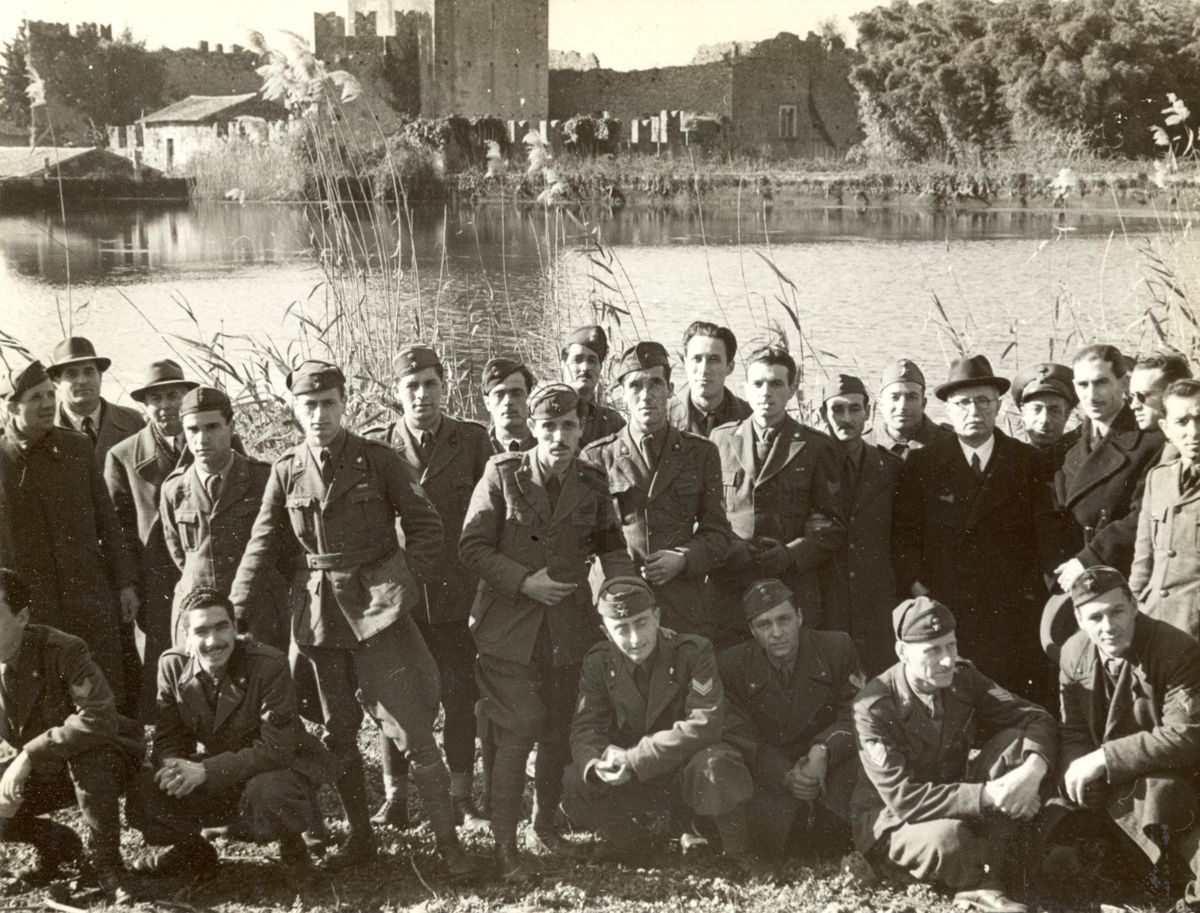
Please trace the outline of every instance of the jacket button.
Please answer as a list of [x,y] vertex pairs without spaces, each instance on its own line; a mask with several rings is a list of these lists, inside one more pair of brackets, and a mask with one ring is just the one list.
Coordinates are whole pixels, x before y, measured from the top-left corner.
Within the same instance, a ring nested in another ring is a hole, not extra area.
[[1164,588],[1160,592],[1160,596],[1165,598],[1169,596],[1169,590]]
[[1170,549],[1167,553],[1167,557],[1172,558],[1177,557],[1177,553],[1175,549]]

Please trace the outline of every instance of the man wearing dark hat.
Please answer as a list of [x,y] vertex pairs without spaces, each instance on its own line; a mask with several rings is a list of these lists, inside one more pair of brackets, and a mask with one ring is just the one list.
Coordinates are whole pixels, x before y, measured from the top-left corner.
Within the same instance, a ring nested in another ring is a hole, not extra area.
[[535,445],[528,423],[528,398],[537,382],[531,370],[518,358],[497,357],[488,361],[484,367],[481,384],[485,407],[490,415],[489,437],[495,453],[520,451],[530,449]]
[[[285,544],[296,541],[308,570],[307,586],[293,603],[291,626],[293,640],[312,666],[324,718],[326,744],[342,763],[343,773],[336,784],[349,824],[349,837],[332,859],[337,866],[373,860],[377,852],[357,738],[364,710],[409,754],[411,771],[435,836],[438,853],[452,877],[468,877],[475,869],[458,844],[449,792],[449,775],[432,731],[439,704],[437,668],[412,615],[422,609],[422,586],[430,579],[443,545],[442,524],[410,464],[384,443],[363,438],[342,427],[347,400],[345,375],[336,365],[308,359],[286,376],[296,418],[306,437],[274,463],[252,535],[231,588],[230,601],[241,612],[250,604],[259,576],[273,569]],[[397,517],[406,544],[400,547],[396,526]]]
[[929,446],[936,441],[949,438],[951,432],[929,418],[925,411],[927,402],[925,378],[920,368],[911,360],[900,359],[886,366],[880,381],[878,410],[881,420],[872,431],[872,442],[905,460],[911,452]]
[[891,562],[892,513],[895,490],[904,461],[884,448],[867,442],[863,436],[871,404],[864,383],[857,377],[840,373],[830,378],[822,388],[820,414],[839,451],[841,472],[840,493],[848,538],[822,571],[822,599],[825,606],[825,628],[849,632],[865,669],[873,675],[890,666],[894,654],[888,617],[895,602],[896,585]]
[[1038,617],[1047,593],[1040,575],[1034,523],[1048,494],[1034,481],[1033,448],[995,429],[1001,396],[1010,384],[994,374],[987,359],[982,355],[953,361],[947,382],[937,387],[934,394],[945,403],[957,436],[934,444],[909,457],[901,474],[894,507],[893,560],[900,597],[925,595],[960,608],[960,650],[1005,687],[1042,701],[1052,697],[1052,672],[1038,646]]
[[1173,910],[1200,910],[1200,825],[1200,781],[1200,645],[1171,625],[1139,612],[1123,576],[1117,570],[1097,565],[1077,577],[1070,592],[1079,629],[1063,646],[1060,667],[1062,717],[1059,768],[1064,791],[1070,802],[1113,820],[1172,884],[1187,882],[1184,898]]
[[654,810],[669,811],[680,800],[692,813],[715,819],[726,856],[742,874],[767,874],[770,868],[751,853],[746,805],[753,793],[752,778],[737,750],[722,738],[728,708],[712,645],[705,638],[660,630],[660,611],[650,587],[638,576],[607,579],[599,591],[597,607],[606,641],[594,646],[585,656],[570,738],[572,762],[564,777],[563,809],[574,824],[596,831],[603,842],[596,849],[595,859],[640,864],[644,859],[646,834],[632,816]]
[[[186,379],[180,366],[170,358],[151,363],[143,383],[129,394],[142,405],[150,422],[141,431],[112,447],[105,461],[105,481],[113,501],[129,552],[138,560],[140,609],[136,621],[136,655],[132,638],[123,638],[127,676],[131,682],[127,709],[148,723],[153,718],[158,657],[171,643],[171,604],[180,574],[166,546],[159,509],[162,484],[187,452],[180,417],[180,406],[185,395],[200,384]],[[132,687],[136,675],[141,683]]]
[[1030,820],[1040,809],[1042,782],[1053,767],[1058,747],[1055,720],[1043,709],[1010,693],[958,656],[955,618],[944,605],[923,595],[903,601],[892,613],[898,663],[867,684],[854,701],[854,718],[863,772],[850,800],[856,848],[880,870],[944,886],[955,893],[955,902],[980,911],[1023,913],[1027,908],[1005,896],[1004,862],[1008,845],[1017,834],[1017,822]]
[[538,817],[533,823],[539,842],[553,850],[560,844],[553,816],[561,795],[562,771],[569,758],[568,733],[583,656],[596,639],[588,576],[591,559],[598,558],[605,577],[634,574],[603,469],[577,457],[582,406],[574,389],[561,383],[537,389],[529,400],[530,426],[537,445],[532,450],[494,455],[475,489],[463,527],[459,553],[466,568],[481,578],[469,621],[478,653],[477,675],[484,713],[498,742],[491,783],[491,822],[498,865],[505,880],[520,881],[529,877],[530,868],[517,849],[516,832],[521,813],[527,759],[534,743],[539,743],[535,788]]
[[101,396],[102,377],[112,363],[110,359],[98,356],[91,341],[83,337],[69,337],[56,345],[46,370],[57,391],[56,425],[85,433],[93,442],[98,468],[103,470],[108,449],[137,432],[145,425],[145,418],[135,410],[109,402]]
[[751,412],[749,404],[728,389],[726,382],[733,369],[737,346],[736,337],[729,328],[705,321],[694,321],[685,331],[683,339],[686,386],[675,394],[670,401],[670,421],[677,428],[707,437],[716,426],[748,418]]
[[825,627],[819,572],[845,542],[845,525],[840,493],[841,475],[839,456],[830,438],[796,421],[786,411],[797,389],[797,366],[785,349],[771,346],[752,353],[747,366],[746,395],[753,411],[749,419],[715,428],[711,439],[720,451],[726,514],[734,534],[730,555],[711,575],[722,601],[718,647],[745,640],[747,633],[738,605],[747,585],[758,579],[774,576],[786,582],[813,628]]
[[853,699],[864,682],[853,644],[847,635],[838,631],[814,631],[807,626],[790,590],[777,579],[765,579],[753,583],[743,596],[744,614],[753,639],[723,650],[718,657],[719,671],[731,708],[727,739],[740,748],[754,777],[756,792],[750,811],[756,835],[770,857],[785,852],[789,837],[813,826],[818,806],[832,817],[835,828],[849,825],[849,798],[858,774],[852,717]]
[[619,413],[600,402],[599,384],[603,365],[608,353],[608,338],[602,327],[591,325],[579,328],[570,335],[561,351],[561,366],[564,381],[574,389],[579,397],[581,413],[581,428],[580,449],[599,438],[620,430],[625,424],[625,420]]
[[[445,393],[445,369],[436,351],[424,345],[405,346],[393,361],[397,397],[402,410],[401,419],[382,428],[366,432],[366,436],[386,441],[411,464],[423,488],[442,520],[444,545],[439,560],[425,582],[423,605],[414,616],[438,668],[441,686],[440,699],[444,713],[443,746],[450,774],[450,790],[457,820],[482,823],[471,794],[475,757],[475,705],[478,695],[475,680],[475,650],[467,622],[478,579],[462,565],[458,555],[458,542],[471,494],[493,452],[486,429],[478,423],[449,416],[440,409]],[[392,740],[380,734],[386,803],[372,820],[401,826],[407,825],[407,765]]]
[[629,423],[622,430],[596,440],[583,451],[583,458],[604,466],[630,555],[652,587],[666,626],[678,632],[713,637],[717,623],[705,577],[727,554],[731,535],[722,500],[720,455],[716,447],[701,436],[677,430],[668,422],[668,402],[671,392],[669,356],[662,345],[655,342],[641,342],[626,350],[615,372],[628,409]]
[[[0,396],[7,404],[8,422],[0,436],[0,524],[5,527],[5,554],[0,555],[0,562],[22,575],[32,595],[31,620],[82,638],[119,699],[124,685],[118,629],[123,620],[128,625],[138,612],[137,565],[126,549],[112,502],[95,462],[91,442],[82,433],[55,427],[55,387],[38,361],[0,377]],[[130,682],[127,687],[136,693],[136,682]]]
[[1053,455],[1054,469],[1057,469],[1066,453],[1078,438],[1078,426],[1069,433],[1065,429],[1078,400],[1075,394],[1072,370],[1068,366],[1052,363],[1040,363],[1023,368],[1013,377],[1010,395],[1020,414],[1027,441],[1041,452]]
[[[180,599],[196,587],[210,587],[227,596],[252,529],[270,473],[270,464],[240,454],[233,448],[234,418],[232,405],[226,393],[211,386],[199,386],[187,392],[180,405],[180,420],[186,445],[194,462],[176,467],[163,482],[160,500],[160,514],[166,548],[180,574],[173,597],[170,640],[177,649],[184,643],[179,614]],[[262,642],[286,651],[290,638],[289,582],[294,571],[295,549],[284,549],[273,572],[265,572],[256,580],[257,590],[245,605],[247,615],[239,620],[241,627]]]

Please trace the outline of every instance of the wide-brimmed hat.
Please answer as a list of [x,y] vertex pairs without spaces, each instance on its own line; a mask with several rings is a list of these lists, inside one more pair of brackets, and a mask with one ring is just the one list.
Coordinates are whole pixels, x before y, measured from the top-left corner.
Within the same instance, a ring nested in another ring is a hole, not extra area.
[[952,392],[963,387],[988,385],[994,387],[1001,396],[1010,388],[1010,382],[1006,379],[995,375],[987,358],[981,354],[967,358],[955,359],[951,364],[947,381],[935,388],[934,393],[939,400],[945,401]]
[[146,394],[154,389],[171,386],[181,386],[188,390],[201,386],[198,382],[185,379],[182,368],[174,361],[170,359],[161,359],[150,364],[141,386],[131,391],[129,396],[139,403],[144,402]]
[[50,363],[46,367],[47,374],[52,378],[63,368],[67,365],[89,361],[95,362],[98,371],[103,372],[111,366],[111,359],[97,355],[94,345],[91,341],[83,337],[69,337],[59,342],[52,351]]

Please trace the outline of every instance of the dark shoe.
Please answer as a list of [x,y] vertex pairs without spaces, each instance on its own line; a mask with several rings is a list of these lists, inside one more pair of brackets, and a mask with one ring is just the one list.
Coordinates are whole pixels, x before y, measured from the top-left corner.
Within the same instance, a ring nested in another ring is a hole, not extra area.
[[279,861],[282,867],[289,873],[300,874],[313,868],[307,845],[301,834],[289,831],[283,834],[279,841]]
[[439,843],[437,847],[437,854],[442,862],[449,881],[458,882],[476,879],[480,872],[480,867],[476,861],[467,855],[460,844],[456,841],[452,843]]
[[532,880],[535,874],[533,866],[520,852],[514,839],[497,844],[494,852],[496,864],[501,880],[515,884],[526,883]]
[[759,882],[767,882],[775,880],[777,873],[775,868],[771,863],[755,854],[747,852],[725,853],[727,860],[739,875],[745,880]]
[[452,801],[456,825],[474,829],[487,826],[491,823],[476,806],[471,797],[452,797]]
[[125,905],[133,903],[135,899],[125,885],[126,873],[123,867],[111,865],[92,866],[92,878],[103,893],[108,905]]
[[344,844],[326,855],[326,866],[333,868],[344,868],[375,860],[378,851],[376,842],[373,832],[369,830],[351,831]]
[[527,848],[536,855],[543,856],[552,856],[566,858],[577,858],[580,854],[580,850],[573,844],[558,833],[549,829],[532,827],[527,831],[526,838]]
[[1027,913],[1028,909],[1026,905],[1013,900],[997,889],[980,889],[959,892],[954,895],[954,905],[977,911],[981,913]]
[[207,841],[198,836],[164,848],[153,850],[147,855],[135,860],[130,867],[134,873],[166,877],[186,875],[199,875],[216,870],[219,866],[219,856],[215,848]]
[[380,826],[390,826],[402,830],[409,828],[411,824],[409,814],[407,797],[398,795],[387,798],[370,820],[373,825]]
[[5,894],[20,894],[46,887],[60,875],[59,869],[61,865],[79,860],[83,854],[82,842],[75,832],[64,826],[48,821],[48,832],[34,844],[35,857],[32,865],[15,873],[15,877],[5,885]]

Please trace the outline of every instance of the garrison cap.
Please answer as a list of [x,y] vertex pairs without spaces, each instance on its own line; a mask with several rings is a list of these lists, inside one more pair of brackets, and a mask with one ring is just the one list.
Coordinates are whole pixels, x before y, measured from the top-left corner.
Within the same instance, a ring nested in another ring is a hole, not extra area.
[[616,378],[618,382],[627,374],[633,371],[661,367],[669,368],[670,364],[668,353],[662,344],[652,341],[643,341],[629,348],[623,353],[616,370]]
[[793,599],[793,591],[778,579],[772,578],[758,580],[753,583],[745,590],[742,599],[745,618],[749,621],[761,614]]
[[209,411],[218,411],[228,416],[232,414],[232,404],[228,396],[221,390],[215,387],[202,385],[190,390],[183,399],[179,411],[181,416],[193,413]]
[[956,626],[955,618],[948,608],[941,603],[926,596],[919,596],[904,601],[893,610],[892,616],[894,633],[897,639],[906,643],[926,643],[942,637],[954,631]]
[[514,373],[521,372],[525,374],[527,380],[532,377],[532,373],[520,359],[502,356],[490,359],[484,366],[481,382],[482,390],[485,395],[505,379]]
[[608,350],[608,341],[607,336],[603,328],[597,325],[588,325],[577,329],[566,339],[562,349],[562,357],[565,358],[570,345],[575,344],[581,345],[595,353],[601,363],[607,358]]
[[1127,580],[1118,570],[1107,566],[1095,566],[1087,569],[1072,584],[1070,594],[1074,608],[1078,609],[1108,592],[1118,589],[1129,592]]
[[56,344],[51,355],[50,364],[46,366],[47,373],[52,377],[67,365],[93,361],[98,371],[102,373],[111,366],[111,358],[98,356],[92,342],[84,337],[69,337]]
[[529,396],[528,405],[530,419],[548,419],[557,418],[569,413],[576,413],[579,401],[577,392],[567,384],[553,383],[540,386]]
[[597,602],[597,611],[601,616],[614,619],[630,618],[655,607],[657,603],[651,588],[642,578],[634,576],[619,576],[607,579],[600,587]]
[[184,387],[190,390],[199,386],[199,382],[185,379],[183,370],[178,363],[171,359],[162,359],[153,362],[149,365],[142,385],[134,389],[130,393],[131,398],[140,403],[144,403],[147,394],[152,390],[167,387]]
[[392,362],[393,371],[396,377],[402,377],[416,373],[427,368],[440,368],[442,363],[436,352],[430,347],[423,345],[410,345],[403,348]]
[[17,400],[27,391],[49,380],[45,367],[40,361],[35,360],[21,368],[10,371],[0,377],[0,398],[9,401]]
[[1070,407],[1074,407],[1078,402],[1073,383],[1073,372],[1070,367],[1055,363],[1040,363],[1025,368],[1018,372],[1012,380],[1011,396],[1018,409],[1024,401],[1045,393],[1055,394],[1065,399]]
[[822,387],[821,396],[821,402],[823,403],[833,397],[861,394],[866,402],[869,398],[866,388],[862,380],[856,376],[845,374],[838,374],[829,378]]
[[900,359],[893,362],[886,367],[882,375],[879,387],[881,391],[893,383],[902,382],[916,383],[925,389],[926,385],[925,376],[916,363],[908,359]]
[[320,392],[342,386],[346,383],[344,374],[336,365],[320,360],[306,360],[288,374],[286,380],[287,389],[295,395]]

